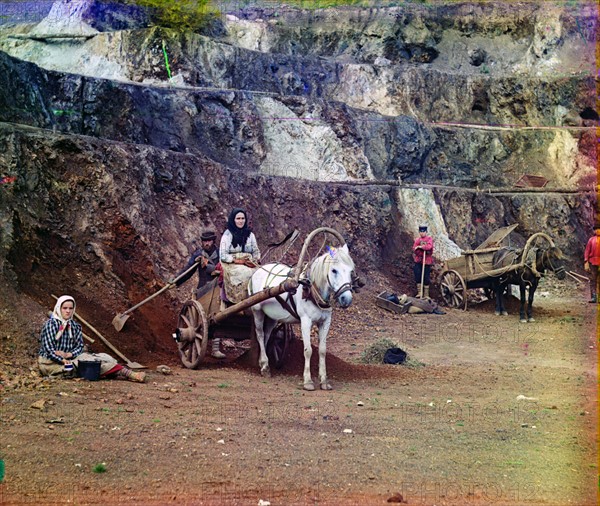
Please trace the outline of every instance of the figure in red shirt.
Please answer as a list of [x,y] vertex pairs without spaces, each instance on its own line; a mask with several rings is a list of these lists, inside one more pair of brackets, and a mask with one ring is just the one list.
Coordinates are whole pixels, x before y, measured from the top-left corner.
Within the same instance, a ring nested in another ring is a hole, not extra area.
[[594,227],[594,233],[596,234],[589,239],[585,249],[584,258],[584,269],[590,273],[590,288],[591,296],[590,303],[597,303],[598,286],[600,263],[600,224],[596,224]]
[[[417,284],[417,292],[416,297],[429,298],[430,273],[433,262],[433,238],[427,235],[427,226],[421,225],[418,230],[420,235],[416,238],[413,244],[413,254],[414,264],[413,269],[415,280]],[[423,283],[423,288],[420,284]]]

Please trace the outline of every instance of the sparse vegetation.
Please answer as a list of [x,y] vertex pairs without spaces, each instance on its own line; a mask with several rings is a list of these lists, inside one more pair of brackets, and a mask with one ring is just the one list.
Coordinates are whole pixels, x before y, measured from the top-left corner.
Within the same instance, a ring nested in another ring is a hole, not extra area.
[[93,472],[96,473],[103,473],[107,471],[107,468],[105,463],[97,463],[92,469]]
[[327,8],[343,6],[365,6],[367,2],[363,0],[290,0],[284,3],[291,5],[304,9],[310,10]]
[[566,317],[561,317],[556,319],[555,321],[560,324],[568,324],[579,323],[580,318],[572,316],[564,316]]
[[401,365],[408,367],[416,368],[420,367],[424,367],[425,365],[424,363],[418,360],[413,358],[409,355],[406,359],[404,363]]
[[[371,364],[383,364],[384,355],[387,350],[391,348],[396,348],[401,347],[396,343],[388,338],[384,338],[377,341],[365,349],[361,355],[360,360],[362,363]],[[423,367],[425,364],[416,359],[415,359],[408,355],[406,359],[402,364],[403,366],[410,367]]]
[[181,31],[197,31],[206,25],[218,12],[211,4],[209,0],[129,0],[129,2],[148,9],[150,13],[152,20],[156,25]]
[[386,338],[384,338],[375,342],[371,345],[365,349],[361,355],[361,362],[369,364],[382,364],[385,353],[389,348],[395,348],[399,346],[391,340]]

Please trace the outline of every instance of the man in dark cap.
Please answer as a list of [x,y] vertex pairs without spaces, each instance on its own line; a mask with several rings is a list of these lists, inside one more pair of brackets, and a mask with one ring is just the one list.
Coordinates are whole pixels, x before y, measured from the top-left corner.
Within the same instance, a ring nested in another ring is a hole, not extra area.
[[192,254],[185,267],[181,270],[180,274],[195,265],[198,267],[192,270],[176,282],[176,286],[180,286],[193,276],[194,272],[198,272],[198,283],[196,291],[212,279],[212,275],[219,260],[219,255],[216,246],[216,233],[210,229],[201,233],[201,248],[197,250]]
[[[219,252],[216,246],[216,235],[214,231],[210,230],[204,230],[201,235],[201,248],[195,251],[191,256],[186,265],[180,272],[180,274],[195,265],[198,267],[192,270],[176,282],[176,286],[180,286],[193,276],[194,272],[198,272],[198,284],[196,290],[196,297],[199,297],[199,292],[201,288],[213,278],[213,274],[219,261]],[[220,350],[220,339],[215,338],[213,341],[212,356],[215,358],[225,358],[226,356]]]
[[594,235],[588,240],[584,254],[584,270],[590,273],[590,287],[591,297],[589,301],[591,303],[597,303],[598,285],[600,262],[600,224],[597,223],[594,227]]
[[413,271],[417,288],[417,292],[416,297],[423,298],[429,298],[430,273],[433,262],[433,239],[427,233],[428,229],[426,225],[422,225],[418,227],[419,236],[415,240],[413,244],[413,258],[414,262]]

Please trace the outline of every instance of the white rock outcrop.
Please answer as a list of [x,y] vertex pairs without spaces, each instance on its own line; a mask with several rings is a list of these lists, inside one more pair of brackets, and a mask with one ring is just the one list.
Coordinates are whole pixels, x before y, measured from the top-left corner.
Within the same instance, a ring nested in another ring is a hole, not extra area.
[[72,36],[81,36],[94,35],[100,33],[83,21],[83,16],[90,7],[90,0],[59,0],[53,4],[49,13],[42,21],[33,28],[29,35],[38,37],[64,35],[67,37]]
[[403,228],[415,237],[418,237],[418,227],[423,224],[428,226],[428,231],[434,240],[434,257],[439,261],[444,261],[453,258],[461,256],[461,248],[449,238],[448,234],[442,214],[435,200],[433,193],[430,189],[413,189],[401,188],[397,190],[397,196],[398,208],[403,215],[402,220]]

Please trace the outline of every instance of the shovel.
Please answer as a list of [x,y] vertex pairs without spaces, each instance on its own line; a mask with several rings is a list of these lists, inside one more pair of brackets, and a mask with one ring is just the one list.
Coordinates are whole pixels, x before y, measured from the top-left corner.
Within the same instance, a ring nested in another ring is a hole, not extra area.
[[[132,307],[124,312],[118,314],[113,318],[112,323],[114,327],[117,331],[121,331],[125,323],[133,311],[175,285],[176,282],[197,267],[197,263],[195,264],[175,278],[171,280],[162,288],[147,298]],[[202,257],[203,256],[199,256],[197,260],[198,263]]]
[[[140,364],[136,362],[131,361],[114,346],[96,329],[89,323],[85,320],[78,314],[74,312],[74,316],[78,319],[85,325],[95,334],[101,339],[103,343],[125,362],[130,369],[146,369],[147,367]],[[58,301],[58,298],[54,295],[51,296]]]
[[419,297],[421,299],[423,299],[424,291],[424,284],[425,268],[426,256],[426,252],[423,248],[422,250],[423,254],[422,268],[421,279],[421,285]]

